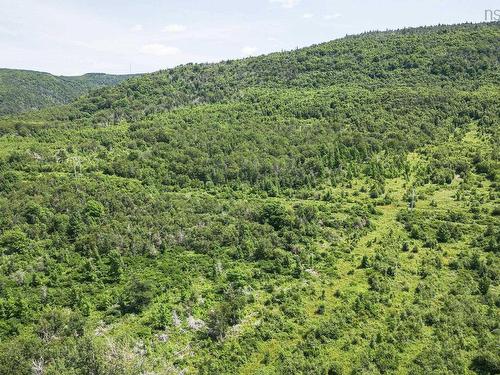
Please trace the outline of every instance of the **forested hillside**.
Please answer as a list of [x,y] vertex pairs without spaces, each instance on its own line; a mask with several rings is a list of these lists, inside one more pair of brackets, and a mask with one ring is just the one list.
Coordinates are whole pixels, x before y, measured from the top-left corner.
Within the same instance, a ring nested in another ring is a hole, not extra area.
[[48,73],[33,71],[9,69],[0,68],[0,116],[14,114],[61,104],[67,103],[84,94],[94,89],[106,86],[114,85],[124,80],[134,75],[111,75],[99,73],[91,73],[80,76],[55,76]]
[[499,333],[500,156],[499,24],[469,24],[366,33],[298,50],[215,64],[187,65],[130,79],[116,86],[98,89],[68,104],[0,120],[0,374],[500,374]]

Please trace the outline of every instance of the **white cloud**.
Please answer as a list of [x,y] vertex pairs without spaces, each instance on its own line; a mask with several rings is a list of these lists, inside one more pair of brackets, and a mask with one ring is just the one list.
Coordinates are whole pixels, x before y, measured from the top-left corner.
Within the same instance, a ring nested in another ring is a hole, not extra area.
[[337,13],[333,14],[329,14],[322,17],[326,20],[329,20],[336,19],[341,17],[341,14]]
[[246,46],[242,48],[241,51],[243,55],[248,56],[255,55],[258,49],[256,47]]
[[139,24],[137,24],[135,25],[131,28],[132,33],[133,32],[138,32],[143,31],[143,25]]
[[15,36],[18,34],[15,31],[11,30],[0,25],[0,34],[3,34],[11,36]]
[[314,17],[314,15],[310,13],[305,13],[304,15],[303,13],[303,18],[306,19],[310,19]]
[[173,33],[179,33],[187,30],[186,26],[178,24],[172,24],[165,26],[163,29],[164,32]]
[[276,3],[280,5],[284,8],[290,9],[298,5],[301,0],[268,0],[272,3]]
[[141,48],[141,52],[145,54],[153,55],[158,56],[168,56],[177,55],[180,51],[178,48],[170,46],[166,46],[162,44],[157,43],[154,43],[145,45]]

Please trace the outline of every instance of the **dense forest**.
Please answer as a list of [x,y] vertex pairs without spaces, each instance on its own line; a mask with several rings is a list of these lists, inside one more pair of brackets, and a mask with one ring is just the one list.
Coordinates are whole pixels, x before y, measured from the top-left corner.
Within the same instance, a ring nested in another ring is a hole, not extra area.
[[500,25],[488,23],[427,27],[361,34],[297,50],[214,64],[190,64],[129,79],[115,86],[99,88],[67,104],[0,119],[0,374],[500,374],[500,257],[500,43]]
[[117,84],[125,80],[135,75],[112,75],[100,73],[90,73],[80,76],[55,76],[48,73],[33,71],[0,68],[0,116],[11,115],[19,113],[67,103],[88,92],[94,89]]

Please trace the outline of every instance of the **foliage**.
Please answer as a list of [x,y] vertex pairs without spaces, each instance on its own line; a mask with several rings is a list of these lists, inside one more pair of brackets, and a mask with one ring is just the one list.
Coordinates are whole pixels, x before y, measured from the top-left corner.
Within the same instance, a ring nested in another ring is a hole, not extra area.
[[143,374],[147,373],[224,374],[342,374],[346,373],[479,374],[498,373],[499,287],[499,114],[498,24],[464,24],[368,33],[289,52],[215,64],[187,65],[127,80],[116,86],[98,89],[68,104],[0,119],[0,374]]

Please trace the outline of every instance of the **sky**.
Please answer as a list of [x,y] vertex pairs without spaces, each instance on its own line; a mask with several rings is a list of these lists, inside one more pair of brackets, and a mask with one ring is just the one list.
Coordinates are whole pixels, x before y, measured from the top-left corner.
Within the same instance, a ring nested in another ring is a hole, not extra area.
[[78,75],[90,72],[101,72],[119,74],[151,72],[190,62],[213,62],[292,49],[367,31],[393,29],[415,26],[485,21],[485,9],[500,9],[500,0],[354,0],[347,1],[325,0],[110,0],[0,0],[0,67],[44,71],[59,75]]

